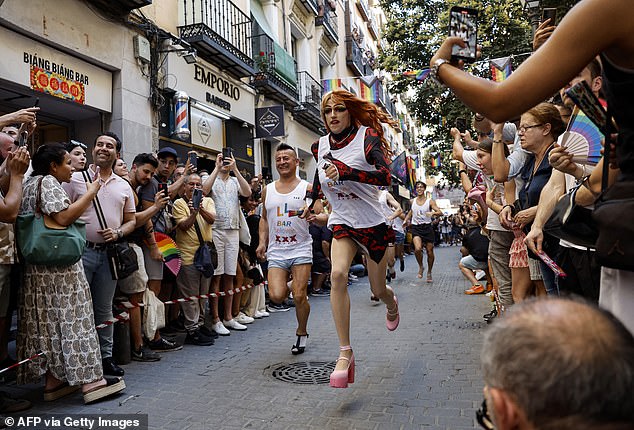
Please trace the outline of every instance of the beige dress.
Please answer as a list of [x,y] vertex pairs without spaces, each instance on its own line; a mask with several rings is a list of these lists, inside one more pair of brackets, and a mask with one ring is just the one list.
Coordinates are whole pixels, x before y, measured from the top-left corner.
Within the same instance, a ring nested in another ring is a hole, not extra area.
[[[101,379],[103,375],[100,350],[94,320],[90,290],[80,261],[70,266],[46,266],[25,264],[24,282],[19,295],[17,350],[18,359],[22,360],[43,351],[44,356],[18,367],[18,384],[38,382],[48,370],[56,378],[74,385],[89,383]],[[70,200],[58,181],[52,176],[48,175],[42,180],[41,209],[44,214],[58,213],[70,206]],[[40,176],[28,178],[25,182],[20,214],[34,212],[38,180]]]

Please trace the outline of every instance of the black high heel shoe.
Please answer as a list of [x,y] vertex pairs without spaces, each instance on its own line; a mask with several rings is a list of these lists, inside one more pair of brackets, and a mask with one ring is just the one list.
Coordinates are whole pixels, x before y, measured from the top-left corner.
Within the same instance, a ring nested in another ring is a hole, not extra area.
[[305,337],[307,342],[308,334],[305,335],[298,335],[297,338],[296,343],[292,346],[291,351],[293,355],[298,355],[304,353],[305,349],[306,342],[304,344],[304,346],[300,346],[301,342],[301,337]]

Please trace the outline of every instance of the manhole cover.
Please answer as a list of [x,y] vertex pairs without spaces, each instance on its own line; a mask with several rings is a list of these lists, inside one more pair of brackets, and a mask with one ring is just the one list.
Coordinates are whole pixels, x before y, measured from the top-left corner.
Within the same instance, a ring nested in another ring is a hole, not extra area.
[[300,362],[280,365],[274,368],[272,372],[273,377],[282,381],[298,384],[324,384],[329,383],[329,377],[335,366],[335,361],[329,362],[310,361],[308,362]]

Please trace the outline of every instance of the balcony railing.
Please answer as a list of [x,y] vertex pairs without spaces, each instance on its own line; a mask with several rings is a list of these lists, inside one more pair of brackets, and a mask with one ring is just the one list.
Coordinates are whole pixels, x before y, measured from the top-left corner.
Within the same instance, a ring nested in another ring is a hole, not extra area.
[[346,64],[351,67],[357,76],[364,76],[372,74],[372,68],[368,65],[364,57],[363,50],[351,36],[346,38]]
[[200,57],[219,66],[238,78],[248,76],[253,73],[253,65],[251,41],[251,19],[230,0],[182,0],[179,4],[182,15],[183,25],[178,27],[180,37],[187,41],[195,47]]
[[252,79],[252,83],[258,90],[258,91],[291,107],[297,106],[299,102],[299,98],[297,90],[297,69],[295,60],[278,44],[270,37],[265,34],[252,36],[252,49],[256,56],[255,65],[256,72]]
[[371,11],[369,6],[366,0],[356,0],[356,4],[358,9],[361,14],[362,17],[367,21],[372,18],[371,17]]
[[337,16],[335,12],[331,10],[328,10],[329,6],[321,6],[320,12],[321,11],[320,15],[315,18],[315,26],[323,26],[326,35],[333,43],[338,44],[338,31]]
[[300,104],[294,110],[294,116],[297,121],[319,134],[323,125],[320,114],[320,104],[323,92],[323,89],[319,82],[314,79],[307,71],[298,72],[299,98]]

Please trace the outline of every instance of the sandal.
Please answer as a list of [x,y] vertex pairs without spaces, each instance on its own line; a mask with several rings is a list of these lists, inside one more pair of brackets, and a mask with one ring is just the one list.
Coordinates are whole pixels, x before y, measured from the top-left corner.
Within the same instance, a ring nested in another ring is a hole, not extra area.
[[83,393],[84,403],[87,404],[104,398],[109,396],[120,392],[126,388],[123,378],[119,377],[105,377],[106,384],[94,388],[87,391]]
[[68,382],[64,382],[58,386],[57,388],[44,390],[44,401],[53,401],[75,392],[81,387],[79,385],[73,386],[69,386]]
[[310,336],[307,334],[305,335],[297,335],[297,339],[295,344],[293,345],[291,349],[291,353],[294,355],[298,355],[304,353],[307,341],[307,338]]
[[[386,322],[386,326],[389,331],[394,331],[398,327],[400,320],[399,310],[398,305],[398,301],[396,295],[394,295],[395,309],[391,310],[387,307]],[[389,320],[391,319],[387,318],[391,316],[395,316],[397,317],[393,320]]]

